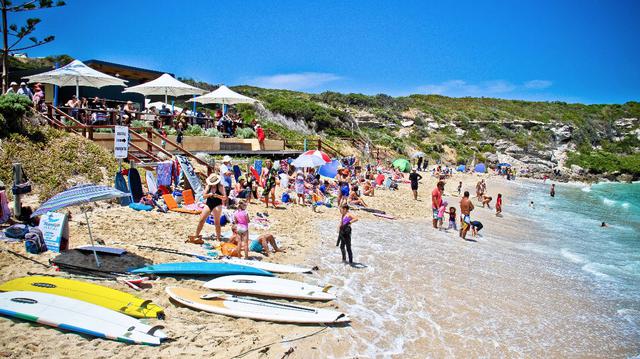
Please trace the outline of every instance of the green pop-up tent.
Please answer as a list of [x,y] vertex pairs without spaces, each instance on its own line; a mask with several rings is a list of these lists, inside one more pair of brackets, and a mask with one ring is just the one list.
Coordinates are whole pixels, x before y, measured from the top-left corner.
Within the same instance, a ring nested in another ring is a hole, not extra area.
[[411,164],[408,160],[401,158],[394,160],[392,164],[393,167],[398,169],[403,172],[410,172],[411,168],[412,168]]

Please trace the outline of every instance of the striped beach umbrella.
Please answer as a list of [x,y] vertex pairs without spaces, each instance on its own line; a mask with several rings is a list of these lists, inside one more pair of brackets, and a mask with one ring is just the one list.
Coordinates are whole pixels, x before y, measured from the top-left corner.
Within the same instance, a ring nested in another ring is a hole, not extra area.
[[319,150],[309,150],[302,154],[292,162],[292,165],[299,168],[317,167],[331,162],[330,157],[325,153]]
[[[72,206],[94,202],[130,196],[130,194],[120,191],[112,187],[90,184],[77,185],[67,190],[57,194],[44,203],[33,213],[31,217],[39,216],[49,212]],[[88,218],[86,211],[83,209],[88,229],[90,240],[93,247],[94,245]],[[97,254],[94,249],[94,256],[98,267],[100,265]]]

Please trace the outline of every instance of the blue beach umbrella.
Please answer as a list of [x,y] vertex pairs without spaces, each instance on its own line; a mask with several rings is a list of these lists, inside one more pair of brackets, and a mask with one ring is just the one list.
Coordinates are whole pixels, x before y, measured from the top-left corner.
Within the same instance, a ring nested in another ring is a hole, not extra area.
[[[41,205],[30,217],[34,217],[42,215],[49,212],[72,206],[86,204],[93,202],[118,198],[123,197],[129,197],[131,194],[123,192],[112,187],[90,184],[77,185],[65,191],[59,193],[54,196]],[[86,219],[89,236],[92,246],[94,245],[88,218],[86,211],[82,209]],[[94,256],[98,267],[101,265],[94,249]]]
[[499,162],[498,167],[511,167],[511,164],[507,163],[500,163]]
[[464,165],[460,165],[457,167],[457,171],[461,172],[465,172],[466,170],[466,166]]
[[332,160],[331,162],[321,166],[319,169],[318,173],[322,176],[330,178],[335,178],[337,174],[340,163],[338,160]]
[[475,166],[474,171],[478,173],[484,173],[486,172],[486,168],[485,164],[481,163]]

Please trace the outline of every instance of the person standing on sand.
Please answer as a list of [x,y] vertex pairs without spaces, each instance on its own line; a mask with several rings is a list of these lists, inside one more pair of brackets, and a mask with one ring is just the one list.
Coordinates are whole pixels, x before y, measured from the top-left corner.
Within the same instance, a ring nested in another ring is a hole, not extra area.
[[336,246],[340,246],[342,256],[342,260],[345,264],[347,259],[347,255],[348,253],[349,264],[353,264],[353,257],[351,247],[351,231],[352,233],[351,225],[359,220],[349,212],[349,204],[343,204],[340,208],[341,216],[341,220],[338,229],[339,234],[338,239]]
[[480,201],[482,198],[483,191],[482,190],[482,182],[480,181],[478,181],[476,185],[476,195],[478,200]]
[[422,176],[416,172],[416,169],[413,169],[411,175],[410,173],[409,178],[411,185],[411,189],[413,193],[414,199],[415,200],[417,200],[418,194],[418,183],[422,178]]
[[432,208],[433,228],[438,228],[438,215],[439,209],[442,203],[442,197],[444,190],[445,183],[442,181],[438,181],[436,188],[432,192]]
[[465,191],[463,197],[460,202],[461,220],[460,238],[466,239],[466,235],[470,227],[471,221],[470,217],[470,213],[474,208],[473,204],[469,198],[469,192]]
[[421,169],[423,162],[423,157],[419,157],[417,161],[417,170],[420,171],[421,171]]
[[222,212],[222,205],[227,199],[227,195],[224,187],[221,183],[221,177],[217,174],[211,174],[206,180],[206,185],[204,191],[203,197],[206,201],[206,204],[201,213],[199,222],[196,231],[195,236],[189,236],[187,242],[197,244],[203,244],[202,237],[200,234],[206,220],[212,212],[214,215],[216,238],[219,242],[221,238],[221,230],[220,219]]
[[555,184],[552,184],[551,187],[550,191],[550,195],[551,197],[555,197]]
[[263,169],[262,178],[264,185],[263,195],[265,199],[266,208],[269,208],[269,199],[270,197],[274,209],[276,208],[275,199],[275,193],[277,181],[277,171],[273,167],[273,163],[271,160],[267,160]]
[[462,185],[462,181],[459,181],[458,187],[457,188],[457,192],[459,196],[461,193]]
[[495,208],[496,208],[496,216],[500,216],[502,211],[502,196],[500,192],[497,196]]

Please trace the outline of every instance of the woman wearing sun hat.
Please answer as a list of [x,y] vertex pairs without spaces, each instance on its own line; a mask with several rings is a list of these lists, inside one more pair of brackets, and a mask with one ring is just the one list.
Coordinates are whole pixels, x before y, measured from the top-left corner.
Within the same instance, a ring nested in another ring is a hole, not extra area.
[[216,239],[221,240],[221,232],[220,219],[222,211],[222,205],[227,199],[227,195],[224,187],[221,183],[221,179],[219,175],[214,173],[207,178],[203,196],[206,201],[206,205],[201,212],[199,223],[198,223],[195,236],[189,236],[188,242],[198,244],[203,244],[201,233],[204,224],[211,213],[213,213],[215,221]]

